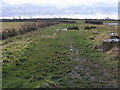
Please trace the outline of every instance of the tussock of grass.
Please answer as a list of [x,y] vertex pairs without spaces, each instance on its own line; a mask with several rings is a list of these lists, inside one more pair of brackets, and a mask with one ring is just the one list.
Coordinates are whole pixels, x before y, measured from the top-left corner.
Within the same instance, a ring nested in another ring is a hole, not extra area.
[[[117,82],[117,64],[116,62],[110,63],[108,63],[108,59],[107,59],[109,55],[98,50],[94,50],[93,47],[101,43],[100,41],[96,39],[96,38],[100,37],[102,32],[108,32],[112,30],[113,29],[109,27],[109,31],[105,26],[99,26],[95,25],[97,28],[91,31],[87,30],[80,30],[56,31],[56,29],[60,28],[64,28],[73,27],[77,25],[80,29],[80,27],[84,28],[88,24],[84,24],[80,22],[79,23],[73,24],[61,24],[53,26],[47,27],[31,32],[11,38],[10,39],[12,42],[3,45],[3,88],[57,88],[65,88],[69,87],[88,88],[108,87],[113,86],[111,87],[118,87],[115,85]],[[95,40],[90,40],[90,36],[95,36]],[[97,30],[98,34],[93,34],[92,32]],[[10,41],[7,39],[2,42]],[[113,71],[113,66],[115,71],[114,73]],[[111,85],[111,83],[115,84]]]

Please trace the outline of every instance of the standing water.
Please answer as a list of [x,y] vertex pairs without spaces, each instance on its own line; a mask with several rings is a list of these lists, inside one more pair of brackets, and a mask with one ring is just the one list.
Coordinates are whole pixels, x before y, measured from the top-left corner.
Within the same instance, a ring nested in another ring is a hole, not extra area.
[[119,23],[102,23],[105,25],[120,25]]

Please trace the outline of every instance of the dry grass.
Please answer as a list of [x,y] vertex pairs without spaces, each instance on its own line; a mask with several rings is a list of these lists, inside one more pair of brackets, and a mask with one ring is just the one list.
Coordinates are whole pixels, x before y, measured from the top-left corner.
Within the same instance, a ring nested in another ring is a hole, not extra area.
[[111,56],[115,56],[119,54],[119,50],[118,47],[114,47],[114,48],[107,52],[107,54]]
[[9,37],[13,37],[14,36],[23,34],[27,32],[34,31],[32,30],[37,30],[38,28],[42,28],[46,26],[49,26],[54,25],[59,23],[55,22],[33,22],[35,23],[29,22],[6,22],[4,23],[3,24],[3,28],[1,29],[3,29],[0,34],[2,37],[3,38],[0,38],[1,39],[5,39]]
[[20,28],[20,25],[25,23],[27,22],[2,22],[2,31],[6,30],[7,29],[13,29],[13,28],[17,30],[21,29]]

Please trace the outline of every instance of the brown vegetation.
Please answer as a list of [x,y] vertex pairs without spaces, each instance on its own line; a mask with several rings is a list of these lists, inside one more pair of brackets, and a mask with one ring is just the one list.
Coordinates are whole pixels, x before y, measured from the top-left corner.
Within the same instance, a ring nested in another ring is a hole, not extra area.
[[39,28],[42,28],[46,26],[52,26],[50,25],[60,24],[57,22],[42,22],[38,23],[25,23],[21,24],[19,30],[13,29],[15,28],[11,29],[6,29],[1,32],[0,33],[1,37],[2,36],[0,39],[5,39],[9,37],[12,37],[18,35],[23,34],[27,32],[29,32],[35,30]]

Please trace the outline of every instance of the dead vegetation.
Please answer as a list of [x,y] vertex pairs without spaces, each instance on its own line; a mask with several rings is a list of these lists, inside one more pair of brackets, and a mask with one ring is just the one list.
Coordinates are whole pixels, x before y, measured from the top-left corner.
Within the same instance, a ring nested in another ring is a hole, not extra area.
[[1,32],[0,31],[0,36],[2,36],[0,39],[6,39],[10,37],[17,36],[15,35],[20,35],[31,31],[36,30],[39,28],[42,28],[46,26],[52,26],[50,25],[60,24],[57,22],[42,22],[38,23],[25,23],[21,24],[19,29],[17,30],[13,28],[9,29],[6,28],[6,29]]
[[117,60],[119,55],[119,53],[120,51],[118,47],[115,47],[110,50],[111,51],[106,52],[111,58],[112,59]]

